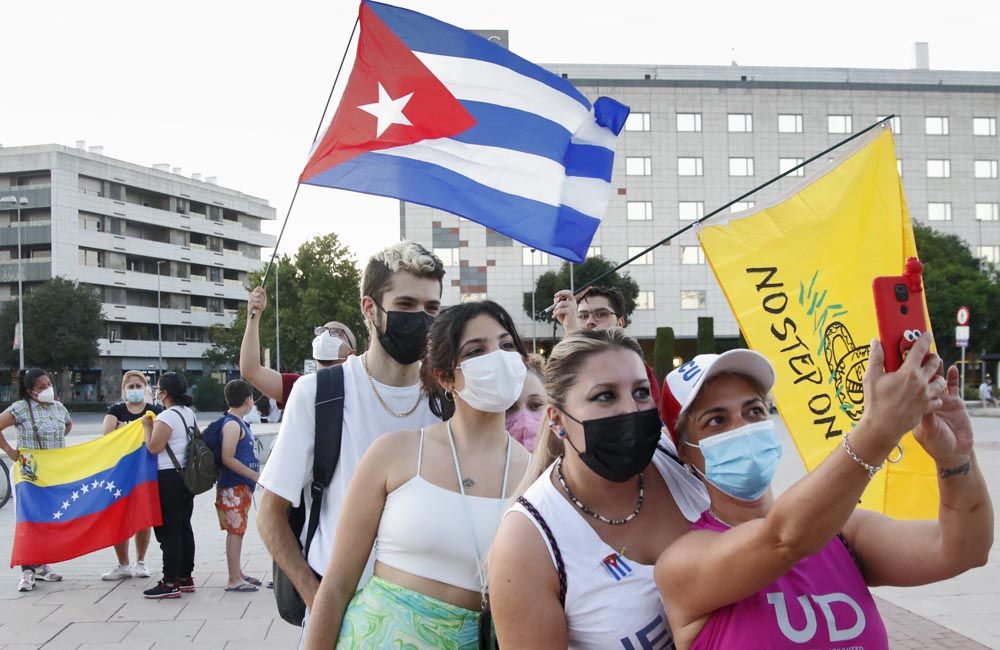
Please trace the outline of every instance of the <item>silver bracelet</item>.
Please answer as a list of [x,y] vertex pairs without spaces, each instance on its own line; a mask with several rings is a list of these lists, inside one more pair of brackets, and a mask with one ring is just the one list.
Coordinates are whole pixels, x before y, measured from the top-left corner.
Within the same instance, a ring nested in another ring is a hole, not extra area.
[[843,436],[843,447],[850,458],[864,468],[868,473],[870,479],[874,478],[875,474],[880,470],[884,468],[885,461],[882,461],[878,466],[874,466],[861,459],[850,446],[847,432]]

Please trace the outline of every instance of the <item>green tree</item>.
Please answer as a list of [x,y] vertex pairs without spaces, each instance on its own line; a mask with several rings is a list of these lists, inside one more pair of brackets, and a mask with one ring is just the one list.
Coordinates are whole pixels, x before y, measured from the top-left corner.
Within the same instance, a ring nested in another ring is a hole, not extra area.
[[199,411],[222,411],[226,408],[225,404],[224,389],[223,385],[214,377],[210,375],[205,375],[193,386],[193,393],[194,407]]
[[[571,262],[564,262],[559,271],[548,271],[537,278],[535,289],[535,304],[538,314],[532,314],[532,292],[525,292],[523,302],[523,309],[526,314],[541,322],[552,322],[551,312],[545,312],[546,308],[552,304],[552,298],[557,291],[570,288],[569,270]],[[639,290],[638,284],[626,273],[615,272],[600,280],[600,285],[619,288],[625,299],[626,322],[634,309]],[[616,264],[599,256],[587,258],[582,264],[573,264],[575,287],[581,287],[591,280],[614,268]]]
[[923,277],[930,319],[938,352],[949,364],[961,356],[954,339],[955,317],[958,308],[963,305],[969,307],[972,315],[970,326],[970,349],[991,352],[1000,347],[1000,279],[994,266],[975,258],[966,242],[955,235],[942,233],[916,223],[914,229],[919,256],[924,265]]
[[[363,347],[364,329],[359,302],[360,273],[353,254],[333,233],[315,237],[300,246],[294,257],[283,255],[277,258],[266,285],[268,305],[260,324],[261,348],[269,348],[276,363],[275,282],[277,278],[280,313],[281,371],[301,371],[304,359],[312,358],[313,327],[332,320],[340,321],[351,328],[358,340],[359,347]],[[246,306],[242,305],[232,327],[214,327],[209,332],[209,338],[213,345],[204,355],[206,362],[215,368],[226,363],[238,364],[239,350],[246,322]],[[250,286],[260,286],[262,271],[249,275]]]
[[[97,339],[103,334],[104,324],[101,300],[93,288],[58,276],[33,288],[23,297],[25,361],[27,367],[41,367],[51,373],[79,367],[91,367],[98,354]],[[13,337],[18,315],[17,298],[4,304],[0,316],[0,346],[3,360],[8,366],[17,367],[19,363],[19,352],[13,348]]]
[[714,354],[716,351],[714,332],[714,319],[711,317],[698,317],[697,322],[697,350],[698,354]]
[[676,355],[676,344],[675,335],[672,327],[657,327],[656,332],[653,359],[653,366],[656,377],[662,381],[665,376],[673,369],[673,360]]

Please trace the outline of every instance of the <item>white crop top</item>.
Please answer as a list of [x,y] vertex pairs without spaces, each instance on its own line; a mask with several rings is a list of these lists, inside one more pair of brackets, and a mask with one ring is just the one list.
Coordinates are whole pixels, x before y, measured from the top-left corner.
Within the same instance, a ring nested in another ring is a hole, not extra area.
[[[476,592],[481,591],[476,553],[486,553],[494,539],[507,499],[467,496],[436,485],[420,477],[424,432],[422,428],[416,475],[387,495],[376,538],[375,559],[388,566],[418,576]],[[476,537],[474,542],[469,522],[470,514]],[[465,511],[464,498],[467,502],[469,515]]]
[[[619,554],[601,539],[580,513],[551,484],[551,465],[527,490],[524,496],[546,521],[560,550],[566,573],[567,589],[564,608],[567,625],[568,648],[572,650],[603,650],[616,648],[626,650],[669,650],[674,647],[672,635],[653,575],[654,567],[640,563]],[[702,483],[666,453],[658,449],[652,463],[659,471],[683,515],[690,521],[696,521],[708,506],[708,495]],[[519,503],[515,503],[507,513],[517,512],[533,523],[546,545],[555,564],[552,548],[547,536],[536,519]],[[665,436],[659,443],[673,455],[675,448]]]

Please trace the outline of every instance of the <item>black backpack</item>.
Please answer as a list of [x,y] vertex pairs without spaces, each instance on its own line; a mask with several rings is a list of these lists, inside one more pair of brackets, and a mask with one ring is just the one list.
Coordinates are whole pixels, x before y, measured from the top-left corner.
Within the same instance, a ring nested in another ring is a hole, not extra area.
[[[324,494],[331,481],[340,457],[343,422],[344,398],[344,372],[341,365],[318,369],[315,405],[315,437],[312,479],[309,489],[312,500],[308,515],[308,528],[303,553],[308,562],[308,553],[319,524],[320,513]],[[275,562],[273,566],[273,586],[279,614],[284,621],[301,627],[305,616],[305,604],[291,580]],[[292,532],[297,540],[301,540],[301,532],[306,525],[305,490],[298,506],[289,510],[288,519]]]
[[187,464],[182,468],[168,442],[165,449],[175,468],[180,475],[186,487],[192,494],[197,495],[209,490],[215,485],[219,473],[214,454],[205,441],[195,419],[191,425],[186,422],[182,413],[178,409],[176,412],[184,425],[187,437]]

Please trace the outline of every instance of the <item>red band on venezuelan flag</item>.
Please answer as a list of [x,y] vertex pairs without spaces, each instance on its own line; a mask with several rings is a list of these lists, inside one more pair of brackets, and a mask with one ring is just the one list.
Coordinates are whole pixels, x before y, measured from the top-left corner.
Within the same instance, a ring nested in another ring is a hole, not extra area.
[[161,523],[158,495],[156,457],[148,452],[143,442],[144,428],[140,419],[96,440],[76,446],[50,450],[22,450],[22,459],[14,467],[17,518],[10,566],[59,562],[78,557],[125,540],[135,532]]

